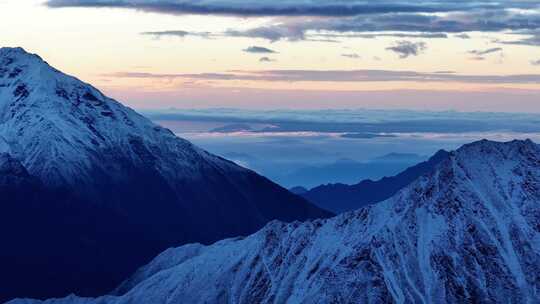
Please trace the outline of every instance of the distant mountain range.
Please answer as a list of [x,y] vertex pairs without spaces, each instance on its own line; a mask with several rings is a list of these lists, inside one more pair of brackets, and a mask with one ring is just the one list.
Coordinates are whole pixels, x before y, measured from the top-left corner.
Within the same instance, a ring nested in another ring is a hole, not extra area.
[[[71,297],[45,302],[49,304],[213,303],[510,303],[537,303],[540,293],[540,146],[530,141],[516,141],[505,143],[481,141],[463,147],[449,154],[425,174],[384,202],[331,218],[291,224],[273,221],[260,231],[246,238],[227,239],[210,246],[193,244],[167,250],[120,285],[115,294],[94,299]],[[43,302],[30,300],[16,300],[8,304],[35,304]]]
[[213,129],[208,132],[221,133],[230,133],[246,131],[251,131],[252,127],[248,124],[244,124],[238,123],[240,124],[231,124],[216,128]]
[[[322,208],[339,214],[343,212],[355,210],[365,206],[385,200],[391,197],[403,188],[421,176],[429,172],[441,162],[449,157],[449,153],[441,149],[427,161],[417,164],[394,176],[386,177],[376,181],[368,179],[353,185],[339,184],[329,184],[316,187],[310,190],[297,188],[290,190],[293,192],[305,198],[309,201]],[[387,156],[390,159],[401,160],[402,156],[395,154]]]
[[53,68],[40,58],[19,48],[1,48],[0,53],[0,198],[0,238],[2,245],[0,252],[0,301],[15,297],[56,297],[75,292],[81,295],[96,295],[108,292],[136,269],[167,248],[193,242],[208,244],[227,237],[246,235],[256,231],[272,220],[293,221],[324,217],[331,215],[255,173],[207,152],[176,136],[168,130],[154,124],[134,111],[105,96],[95,88]]
[[368,178],[379,178],[394,175],[413,165],[425,160],[427,157],[414,154],[409,154],[394,153],[365,161],[359,161],[345,158],[339,159],[332,163],[313,165],[309,165],[293,166],[293,164],[288,164],[292,169],[286,170],[277,166],[273,168],[263,160],[235,158],[248,163],[261,172],[266,172],[268,177],[279,184],[285,187],[290,188],[298,186],[309,188],[328,183],[335,183],[352,184]]

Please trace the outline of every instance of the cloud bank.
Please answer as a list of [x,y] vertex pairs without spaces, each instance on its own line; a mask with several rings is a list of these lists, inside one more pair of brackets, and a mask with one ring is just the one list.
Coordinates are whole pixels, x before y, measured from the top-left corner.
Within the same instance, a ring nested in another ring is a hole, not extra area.
[[[52,8],[69,7],[120,8],[170,14],[234,15],[251,17],[270,16],[305,16],[305,19],[291,18],[277,23],[245,30],[231,30],[226,33],[231,36],[256,37],[275,41],[280,39],[297,40],[304,39],[308,31],[329,31],[337,33],[389,31],[431,33],[461,33],[474,31],[489,32],[509,30],[516,31],[531,31],[540,29],[540,4],[536,1],[471,1],[459,0],[455,1],[445,0],[418,1],[388,0],[375,1],[341,0],[285,0],[279,1],[257,0],[207,0],[201,1],[189,0],[50,0],[45,4]],[[522,44],[538,44],[538,35],[527,40],[515,41]]]
[[[252,17],[272,17],[268,21],[250,28],[226,28],[218,32],[192,32],[179,29],[172,29],[144,32],[140,34],[157,38],[169,36],[178,37],[186,37],[191,36],[206,39],[233,37],[263,39],[269,42],[284,41],[310,41],[339,42],[343,39],[352,38],[370,38],[389,37],[400,39],[385,49],[393,52],[403,59],[419,55],[427,49],[427,43],[412,39],[445,39],[451,36],[455,38],[470,39],[470,32],[493,33],[501,32],[516,34],[516,39],[507,41],[494,41],[494,43],[530,46],[540,46],[540,1],[516,0],[497,1],[491,0],[419,0],[414,2],[401,0],[283,0],[279,1],[259,0],[47,0],[46,5],[52,8],[79,7],[84,8],[118,8],[173,15],[195,14],[200,15]],[[470,60],[485,61],[486,55],[503,50],[497,46],[487,50],[472,50]],[[273,50],[260,47],[251,47],[243,51],[249,53],[272,54]]]
[[[459,11],[465,9],[476,9],[500,7],[505,5],[495,1],[451,1],[447,0],[417,1],[413,4],[409,1],[395,1],[384,0],[375,2],[365,0],[361,1],[355,0],[313,0],[309,1],[293,0],[270,1],[266,0],[207,0],[203,1],[191,0],[61,0],[49,0],[46,4],[50,7],[105,7],[134,9],[153,12],[172,14],[202,14],[225,15],[254,16],[328,16],[338,17],[371,14],[402,13],[427,13]],[[512,7],[529,7],[534,4],[523,1],[507,1],[513,3]]]
[[509,132],[540,133],[539,115],[520,113],[460,112],[448,111],[441,112],[429,111],[358,109],[339,110],[335,109],[313,110],[253,110],[226,108],[218,109],[188,109],[176,110],[172,109],[164,110],[146,111],[146,115],[156,120],[174,120],[222,122],[238,124],[268,124],[274,127],[270,129],[261,129],[253,132],[344,132],[354,134],[368,134],[379,133],[383,134],[396,133],[428,133],[491,132],[504,130]]
[[424,83],[431,82],[455,82],[489,84],[535,84],[540,83],[540,74],[493,75],[468,75],[458,74],[448,71],[426,73],[411,71],[375,70],[252,70],[248,71],[238,70],[224,73],[192,73],[164,74],[132,72],[121,72],[103,75],[103,76],[113,78],[135,78],[158,79],[174,79],[179,78],[184,79],[207,80],[231,80],[297,82],[301,81],[314,82],[408,82]]

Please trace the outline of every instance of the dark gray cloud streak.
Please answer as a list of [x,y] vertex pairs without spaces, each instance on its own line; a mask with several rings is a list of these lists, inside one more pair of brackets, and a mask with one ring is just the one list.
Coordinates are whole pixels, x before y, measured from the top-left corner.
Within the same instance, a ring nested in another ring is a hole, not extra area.
[[275,62],[277,60],[267,57],[263,57],[259,59],[259,62],[267,63],[271,62]]
[[212,38],[216,36],[209,32],[192,32],[180,30],[168,30],[166,31],[157,31],[143,32],[139,34],[147,36],[152,36],[156,38],[164,37],[165,36],[178,37],[185,38],[183,37],[194,36],[204,38]]
[[[186,0],[61,0],[50,0],[45,3],[50,7],[103,7],[132,9],[169,14],[201,14],[224,15],[255,16],[328,16],[339,17],[372,14],[401,13],[425,13],[446,12],[497,7],[502,8],[507,6],[496,1],[452,1],[446,0],[416,1],[412,5],[410,1],[394,0],[382,0],[377,2],[365,0],[322,0],[306,1],[294,0],[272,1],[265,0],[253,1],[231,0],[210,0],[204,1]],[[508,1],[515,7],[523,8],[534,5],[526,1]]]
[[285,40],[294,41],[305,40],[309,37],[344,38],[356,37],[363,38],[374,38],[382,36],[390,36],[406,38],[446,38],[449,33],[461,34],[460,38],[469,37],[463,33],[475,31],[486,32],[514,31],[524,35],[531,35],[526,38],[506,43],[529,45],[540,45],[540,10],[529,11],[526,13],[506,10],[487,10],[460,12],[453,12],[443,15],[408,13],[395,13],[377,14],[335,18],[309,18],[301,20],[295,19],[289,19],[275,25],[268,25],[246,30],[230,30],[225,32],[225,36],[256,38],[265,39],[271,41]]
[[[167,36],[172,36],[183,37],[192,36],[206,38],[210,39],[228,37],[259,38],[265,39],[274,42],[282,39],[286,39],[292,41],[308,40],[306,34],[303,29],[296,29],[293,23],[288,27],[261,27],[243,31],[233,30],[229,30],[220,33],[200,32],[190,32],[182,30],[173,30],[146,32],[141,33],[141,35],[147,35],[156,37]],[[316,34],[317,39],[313,38],[309,40],[316,41],[339,42],[335,39],[344,38],[354,38],[375,39],[381,37],[406,38],[436,38],[445,39],[449,36],[445,33],[404,33],[394,32],[392,33],[356,33],[338,34],[322,33]]]
[[386,49],[396,53],[400,56],[399,57],[403,59],[412,56],[417,56],[425,50],[427,49],[427,46],[425,42],[418,42],[402,41],[398,41],[397,40],[396,45],[386,48]]
[[513,45],[537,46],[540,46],[540,30],[528,30],[524,31],[521,31],[515,34],[520,34],[524,36],[520,38],[521,39],[510,41],[498,41],[498,43]]
[[468,52],[473,55],[482,56],[498,52],[501,52],[503,49],[499,47],[495,48],[491,48],[483,50],[472,50]]
[[243,51],[247,53],[264,54],[272,54],[277,53],[277,52],[268,48],[257,46],[251,46],[247,48],[243,50]]
[[466,34],[467,33],[463,33],[461,34],[456,34],[455,36],[456,38],[465,39],[471,39],[470,35]]
[[264,81],[295,82],[303,81],[316,82],[387,82],[391,81],[404,82],[454,82],[488,84],[535,84],[540,83],[540,74],[530,74],[508,75],[503,76],[497,75],[463,75],[450,72],[441,72],[425,73],[410,71],[368,70],[273,70],[245,71],[240,70],[224,73],[173,74],[163,74],[128,72],[122,72],[102,75],[106,77],[120,78],[175,79],[214,80]]
[[358,54],[354,53],[350,53],[348,54],[342,54],[341,56],[346,58],[353,59],[361,59],[361,56]]

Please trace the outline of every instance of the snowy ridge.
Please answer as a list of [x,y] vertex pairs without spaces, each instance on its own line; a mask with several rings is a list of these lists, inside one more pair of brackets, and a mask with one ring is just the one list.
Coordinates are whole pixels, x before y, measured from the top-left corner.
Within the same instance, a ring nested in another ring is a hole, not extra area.
[[[25,167],[34,175],[53,185],[68,183],[73,184],[90,183],[96,169],[120,176],[122,168],[118,167],[95,168],[97,164],[112,164],[114,159],[124,158],[134,162],[153,166],[170,179],[187,178],[199,178],[200,167],[215,166],[228,170],[241,170],[241,167],[234,166],[195,147],[188,142],[177,137],[169,131],[154,124],[134,111],[107,97],[93,87],[73,77],[66,75],[51,67],[38,56],[29,54],[20,48],[0,48],[0,134],[3,138],[0,142],[0,150],[7,143],[15,157],[21,160]],[[163,157],[151,157],[157,153]]]
[[[330,219],[288,224],[274,221],[258,232],[246,238],[225,240],[208,247],[190,245],[167,251],[136,273],[119,291],[126,294],[92,299],[71,297],[43,302],[50,304],[86,303],[90,304],[159,303],[475,303],[537,303],[540,296],[540,147],[529,140],[504,143],[481,141],[461,147],[431,173],[422,177],[387,201]],[[16,300],[9,304],[32,304],[41,302],[30,300]]]

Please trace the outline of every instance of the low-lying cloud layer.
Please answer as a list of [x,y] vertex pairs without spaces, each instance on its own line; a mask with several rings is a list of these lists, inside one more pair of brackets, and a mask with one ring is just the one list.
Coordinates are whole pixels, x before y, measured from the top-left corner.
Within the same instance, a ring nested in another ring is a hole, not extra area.
[[500,131],[509,132],[534,133],[540,132],[540,118],[537,114],[514,113],[466,112],[447,111],[443,112],[426,111],[351,109],[341,110],[335,109],[313,110],[251,110],[219,108],[221,109],[198,109],[166,110],[146,111],[147,115],[155,120],[172,120],[224,122],[238,124],[255,124],[270,125],[274,127],[258,130],[265,132],[338,132],[371,134],[408,133],[431,133],[490,132]]
[[[310,187],[329,182],[357,182],[362,178],[380,178],[376,176],[362,176],[368,168],[358,166],[357,162],[375,158],[379,161],[389,156],[379,158],[392,152],[399,152],[399,156],[411,153],[427,156],[442,148],[452,150],[462,144],[485,138],[504,141],[516,138],[540,140],[540,123],[538,115],[524,114],[408,111],[404,110],[366,110],[358,109],[336,110],[249,110],[221,109],[169,110],[146,112],[147,116],[159,123],[172,127],[174,131],[213,152],[238,162],[259,172],[288,187],[302,185]],[[323,179],[316,178],[313,173],[324,171]],[[196,125],[198,130],[186,130],[191,124]],[[376,170],[380,173],[381,168],[379,162]],[[207,125],[206,130],[200,125]],[[299,174],[306,171],[310,174]],[[321,166],[320,170],[313,169]]]

